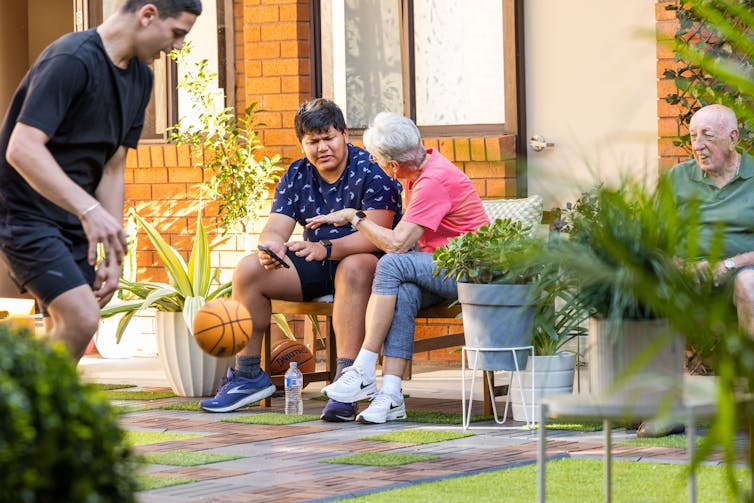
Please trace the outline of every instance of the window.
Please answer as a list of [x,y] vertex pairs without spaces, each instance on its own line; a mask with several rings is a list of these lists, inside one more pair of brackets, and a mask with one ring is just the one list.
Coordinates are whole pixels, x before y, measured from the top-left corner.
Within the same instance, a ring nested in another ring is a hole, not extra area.
[[472,4],[448,0],[321,0],[319,6],[321,29],[321,87],[323,96],[333,99],[343,107],[349,126],[356,129],[364,128],[376,113],[385,110],[409,116],[426,131],[439,128],[444,132],[474,131],[481,133],[498,133],[515,128],[515,29],[513,0],[477,0]]
[[[234,101],[233,85],[228,89],[227,82],[234,83],[233,58],[232,24],[232,0],[202,0],[203,11],[186,39],[192,44],[192,58],[209,60],[209,70],[218,74],[218,86],[226,90],[225,95],[226,104],[232,105]],[[166,137],[166,130],[178,121],[182,98],[176,88],[180,75],[180,69],[163,53],[151,66],[154,73],[154,84],[151,98],[145,113],[145,123],[141,138],[142,141],[164,141]],[[76,29],[81,30],[97,26],[119,8],[124,0],[76,0]]]

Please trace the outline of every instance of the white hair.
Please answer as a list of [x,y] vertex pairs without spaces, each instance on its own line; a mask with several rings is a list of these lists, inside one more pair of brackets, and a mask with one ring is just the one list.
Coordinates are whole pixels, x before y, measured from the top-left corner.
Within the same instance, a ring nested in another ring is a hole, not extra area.
[[420,132],[412,120],[390,112],[380,112],[373,120],[370,126],[363,134],[363,141],[366,148],[373,156],[381,160],[392,160],[400,163],[407,162],[416,167],[420,166],[426,155],[426,151],[422,143]]

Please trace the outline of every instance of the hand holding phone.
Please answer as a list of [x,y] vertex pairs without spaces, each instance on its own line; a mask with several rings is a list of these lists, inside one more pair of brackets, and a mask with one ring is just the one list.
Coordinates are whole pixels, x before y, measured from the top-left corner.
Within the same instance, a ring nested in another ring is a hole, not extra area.
[[278,263],[285,268],[291,267],[285,262],[283,258],[274,253],[271,249],[263,245],[258,245],[258,249],[263,252]]

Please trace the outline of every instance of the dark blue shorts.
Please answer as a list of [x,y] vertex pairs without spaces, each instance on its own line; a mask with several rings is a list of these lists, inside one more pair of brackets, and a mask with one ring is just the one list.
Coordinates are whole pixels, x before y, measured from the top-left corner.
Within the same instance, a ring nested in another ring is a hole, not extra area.
[[307,262],[304,258],[296,256],[295,252],[288,250],[287,256],[293,264],[300,278],[303,297],[303,301],[309,301],[318,297],[334,294],[334,280],[339,261],[331,260]]
[[23,225],[8,225],[0,228],[0,252],[8,267],[10,276],[22,291],[28,291],[36,298],[41,310],[45,312],[50,302],[63,293],[83,285],[92,285],[95,278],[95,270],[87,261],[88,241],[83,233],[65,233],[55,226],[35,224],[27,226]]

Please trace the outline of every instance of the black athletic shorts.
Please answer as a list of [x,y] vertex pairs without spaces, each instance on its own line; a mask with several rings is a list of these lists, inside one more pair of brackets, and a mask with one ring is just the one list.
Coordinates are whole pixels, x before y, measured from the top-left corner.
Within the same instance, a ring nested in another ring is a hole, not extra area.
[[295,252],[288,250],[287,255],[292,262],[297,272],[301,282],[302,292],[304,301],[310,301],[316,298],[334,293],[334,280],[339,261],[331,260],[307,262],[304,258],[296,256]]
[[8,266],[10,276],[22,291],[28,291],[36,298],[41,310],[46,314],[46,307],[58,296],[74,288],[84,285],[92,285],[95,278],[95,270],[87,261],[88,241],[83,233],[64,233],[58,227],[38,224],[32,225],[6,225],[0,229],[0,251]]

